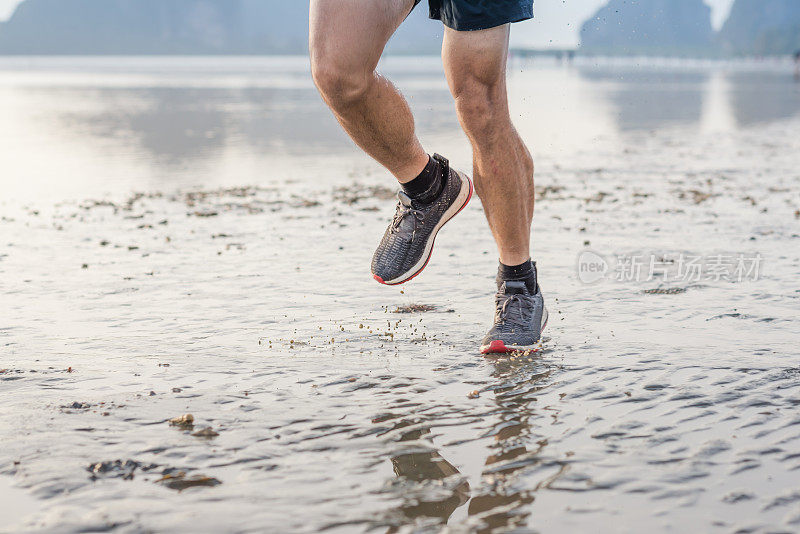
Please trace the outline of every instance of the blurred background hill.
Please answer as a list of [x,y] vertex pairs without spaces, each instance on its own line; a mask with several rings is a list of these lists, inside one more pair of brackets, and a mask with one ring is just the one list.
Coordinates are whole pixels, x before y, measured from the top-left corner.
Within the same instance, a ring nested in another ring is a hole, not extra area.
[[[25,0],[18,6],[9,20],[0,26],[0,53],[9,54],[73,55],[94,54],[112,55],[121,54],[297,54],[307,51],[308,27],[308,1],[259,0]],[[427,18],[425,10],[419,9],[412,14],[392,41],[389,48],[393,52],[411,54],[439,53],[441,28]]]
[[581,31],[581,50],[588,53],[615,55],[663,55],[670,56],[743,55],[785,55],[800,50],[800,0],[735,0],[728,17],[720,31],[715,33],[712,27],[711,10],[703,0],[610,0],[585,22]]
[[[0,54],[28,55],[233,54],[303,54],[307,51],[308,1],[302,0],[63,0],[0,0],[0,5],[13,13],[7,21],[0,24]],[[578,24],[582,51],[592,54],[621,55],[700,56],[791,54],[800,48],[800,0],[573,0],[558,3],[539,0],[536,4],[537,21],[521,26],[515,33],[515,40],[530,43],[529,34],[541,34],[555,26],[559,31],[579,34],[573,23],[566,22],[562,15],[570,10],[586,22]],[[435,54],[439,52],[442,30],[441,25],[427,19],[427,8],[423,5],[415,10],[390,43],[389,52],[405,54]],[[717,14],[730,8],[730,14],[721,29]],[[713,15],[709,4],[717,9]]]
[[590,52],[615,55],[620,54],[638,54],[693,55],[709,51],[715,37],[711,22],[711,8],[701,0],[653,0],[645,1],[611,0],[583,25],[581,33],[582,48]]
[[738,0],[734,3],[729,17],[719,35],[719,42],[725,52],[736,54],[751,54],[766,55],[791,53],[800,49],[800,0]]

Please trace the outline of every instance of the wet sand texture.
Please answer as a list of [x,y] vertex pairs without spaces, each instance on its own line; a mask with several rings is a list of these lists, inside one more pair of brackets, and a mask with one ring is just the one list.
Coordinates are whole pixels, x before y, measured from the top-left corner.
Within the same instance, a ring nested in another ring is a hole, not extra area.
[[[667,532],[797,531],[800,527],[800,368],[798,363],[800,244],[800,123],[795,86],[772,74],[691,70],[620,75],[615,69],[555,70],[518,66],[511,80],[514,117],[537,154],[537,207],[534,249],[551,317],[541,353],[481,359],[476,347],[491,321],[495,252],[477,200],[443,231],[426,274],[400,289],[380,286],[369,277],[369,257],[394,209],[386,177],[343,142],[301,75],[273,79],[268,66],[224,70],[210,59],[205,77],[178,69],[172,74],[141,65],[137,74],[104,74],[100,87],[67,69],[43,82],[34,72],[2,72],[0,105],[21,113],[57,94],[72,106],[59,114],[48,107],[18,123],[15,151],[42,145],[41,121],[60,142],[25,168],[8,164],[0,180],[11,196],[0,197],[0,501],[29,503],[4,531],[59,532],[111,531],[294,532],[437,532],[446,522],[454,531]],[[758,280],[682,279],[580,282],[575,261],[587,249],[601,255],[761,254],[764,268]],[[464,140],[453,136],[446,90],[434,69],[392,66],[416,109],[436,109],[420,126],[423,139],[463,168],[471,161]],[[302,139],[319,139],[320,163],[304,167],[293,138],[313,118]],[[106,182],[91,172],[97,141],[129,169],[108,164]],[[297,121],[278,122],[284,137],[263,130],[294,104]],[[74,167],[64,166],[60,150],[74,153]],[[151,122],[165,109],[179,113]],[[108,101],[121,111],[108,116]]]

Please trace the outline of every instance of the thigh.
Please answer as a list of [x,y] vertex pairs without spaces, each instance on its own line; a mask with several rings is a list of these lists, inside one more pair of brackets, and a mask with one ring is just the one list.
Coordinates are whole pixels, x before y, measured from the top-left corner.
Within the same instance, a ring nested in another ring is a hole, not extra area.
[[415,5],[415,0],[310,0],[310,47],[312,62],[321,61],[335,64],[328,66],[346,69],[374,69],[388,40]]
[[442,54],[446,74],[452,93],[457,96],[475,85],[490,86],[504,85],[506,72],[510,29],[510,25],[506,24],[489,29],[474,31],[457,31],[447,27],[445,31]]

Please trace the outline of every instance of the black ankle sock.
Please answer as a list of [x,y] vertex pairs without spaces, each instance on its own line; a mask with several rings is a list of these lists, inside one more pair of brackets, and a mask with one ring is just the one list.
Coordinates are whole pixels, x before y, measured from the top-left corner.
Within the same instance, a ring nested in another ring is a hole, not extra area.
[[498,286],[507,281],[524,281],[529,291],[532,295],[537,293],[538,287],[536,265],[531,259],[516,266],[507,266],[501,262],[498,269],[497,282]]
[[443,188],[441,165],[436,159],[429,157],[429,161],[424,170],[415,178],[409,182],[401,185],[402,189],[410,198],[423,204],[427,204],[438,198]]

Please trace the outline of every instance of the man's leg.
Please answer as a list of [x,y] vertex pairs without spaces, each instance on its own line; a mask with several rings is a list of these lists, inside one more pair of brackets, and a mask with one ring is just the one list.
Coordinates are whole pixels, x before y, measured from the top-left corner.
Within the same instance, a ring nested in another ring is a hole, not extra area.
[[449,85],[455,100],[459,120],[473,147],[474,179],[476,191],[481,200],[499,251],[500,261],[506,266],[516,266],[530,259],[530,233],[534,208],[533,159],[511,122],[508,105],[506,81],[506,69],[509,34],[509,24],[481,31],[461,32],[446,28],[442,55]]
[[494,325],[481,343],[481,352],[488,353],[535,350],[547,321],[547,314],[530,253],[530,235],[534,206],[533,162],[531,156],[511,122],[508,105],[506,82],[506,69],[509,35],[509,24],[484,30],[458,32],[447,27],[443,47],[443,59],[449,84],[455,99],[459,120],[473,147],[475,190],[481,198],[488,221],[499,250],[500,261]]
[[468,177],[451,170],[447,161],[439,156],[430,157],[423,149],[415,134],[413,117],[405,100],[390,82],[376,73],[375,69],[387,41],[411,10],[415,0],[311,0],[310,41],[312,72],[317,87],[343,127],[358,145],[395,175],[402,185],[396,213],[373,257],[371,268],[373,276],[378,282],[389,285],[401,284],[413,278],[423,270],[431,257],[434,241],[441,227],[462,210],[472,196],[472,184]]
[[374,71],[388,40],[408,14],[414,4],[413,0],[310,0],[310,43],[312,74],[317,87],[340,123],[354,141],[366,152],[385,167],[402,183],[410,181],[419,175],[430,161],[416,136],[413,116],[405,99],[389,81]]

